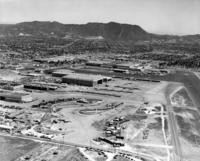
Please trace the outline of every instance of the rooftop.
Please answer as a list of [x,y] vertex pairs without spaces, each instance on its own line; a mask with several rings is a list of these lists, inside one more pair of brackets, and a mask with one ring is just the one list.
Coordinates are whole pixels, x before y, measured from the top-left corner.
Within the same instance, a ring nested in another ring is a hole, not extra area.
[[91,60],[89,61],[88,62],[88,63],[97,64],[101,64],[101,65],[105,64],[109,64],[113,62],[109,60]]
[[73,73],[73,71],[65,69],[60,69],[53,72],[54,73],[65,74],[69,74]]
[[107,77],[100,75],[95,75],[81,74],[70,74],[63,77],[64,78],[70,78],[75,79],[88,80],[97,81],[104,78],[108,78]]

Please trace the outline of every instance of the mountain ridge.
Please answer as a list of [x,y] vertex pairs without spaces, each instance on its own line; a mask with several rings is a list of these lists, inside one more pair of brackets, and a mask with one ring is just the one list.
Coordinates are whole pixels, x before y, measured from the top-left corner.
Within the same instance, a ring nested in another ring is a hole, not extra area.
[[41,36],[41,35],[45,36],[54,35],[60,37],[64,37],[68,34],[71,34],[81,36],[101,36],[106,39],[108,40],[115,41],[119,41],[134,42],[142,40],[143,41],[155,39],[181,38],[188,39],[188,40],[195,39],[199,39],[199,34],[193,35],[185,35],[181,36],[177,35],[170,35],[164,34],[166,35],[156,34],[150,33],[146,31],[141,27],[138,25],[134,25],[123,23],[112,22],[112,21],[107,23],[91,22],[84,24],[65,24],[55,21],[32,21],[28,22],[23,22],[15,24],[0,24],[0,35],[7,36],[19,36],[20,33],[36,36]]
[[147,32],[139,26],[138,25],[122,24],[114,22],[104,23],[91,22],[86,24],[64,24],[54,21],[53,22],[47,21],[33,21],[31,22],[23,22],[15,24],[9,25],[0,25],[0,34],[10,35],[15,36],[17,36],[21,33],[35,35],[43,35],[54,34],[62,37],[63,36],[68,33],[76,34],[82,36],[102,36],[106,39],[115,41],[132,41],[145,40],[149,38],[149,33]]

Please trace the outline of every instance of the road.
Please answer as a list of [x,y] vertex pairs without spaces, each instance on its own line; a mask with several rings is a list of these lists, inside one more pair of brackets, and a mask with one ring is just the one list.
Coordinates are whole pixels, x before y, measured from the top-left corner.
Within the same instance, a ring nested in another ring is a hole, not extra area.
[[182,159],[182,152],[179,138],[178,134],[178,130],[177,123],[175,116],[173,112],[173,108],[171,104],[171,94],[168,90],[168,92],[166,92],[167,105],[165,106],[167,106],[166,111],[167,109],[168,119],[168,123],[171,136],[171,142],[174,148],[173,155],[173,160],[176,161],[181,161]]
[[170,131],[171,135],[172,143],[174,147],[174,159],[177,161],[182,161],[182,152],[180,143],[178,133],[176,120],[174,114],[172,112],[168,112],[168,118]]

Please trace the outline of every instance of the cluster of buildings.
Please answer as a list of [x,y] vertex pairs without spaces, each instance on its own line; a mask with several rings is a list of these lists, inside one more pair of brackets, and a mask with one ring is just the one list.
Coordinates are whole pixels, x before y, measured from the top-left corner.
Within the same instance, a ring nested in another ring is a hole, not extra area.
[[47,114],[47,113],[43,111],[39,111],[25,110],[12,108],[9,112],[0,112],[0,129],[2,132],[11,133],[17,135],[23,135],[36,137],[46,139],[51,139],[55,136],[62,135],[62,131],[53,129],[51,129],[52,125],[55,124],[60,123],[58,122],[66,123],[66,121],[62,116],[55,113],[51,113]]
[[5,112],[1,112],[0,117],[0,127],[1,131],[9,132],[10,133],[21,134],[21,130],[25,128],[27,128],[33,125],[39,123],[34,120],[38,119],[41,120],[41,119],[44,115],[44,113],[38,112],[29,112],[27,113],[26,111],[19,109],[10,109],[10,111]]
[[122,117],[117,117],[113,119],[109,121],[108,120],[105,124],[105,128],[104,129],[106,137],[112,137],[110,136],[114,137],[113,136],[117,139],[125,139],[123,138],[125,137],[121,136],[121,132],[122,128],[121,124],[127,121],[129,121]]
[[123,73],[127,74],[131,73],[150,74],[154,74],[158,75],[163,74],[167,74],[167,71],[163,69],[162,70],[154,68],[152,68],[150,64],[142,62],[137,62],[133,63],[128,61],[126,62],[122,61],[124,62],[106,61],[88,61],[86,64],[86,66],[94,68],[106,68],[116,73]]
[[114,147],[119,147],[124,146],[123,139],[124,141],[124,136],[121,135],[122,131],[124,128],[121,124],[127,121],[130,121],[128,120],[123,117],[115,117],[115,118],[111,120],[106,122],[105,124],[104,131],[105,137],[99,137],[94,140],[97,142],[104,142],[108,144],[113,146]]
[[42,131],[38,132],[35,128],[36,127],[32,127],[28,129],[23,129],[21,132],[23,135],[32,136],[40,138],[48,139],[52,139],[53,137],[53,135],[52,134],[48,134],[44,132],[46,131]]
[[72,56],[55,56],[57,57],[45,58],[37,59],[33,60],[36,62],[43,63],[51,63],[66,62],[72,62],[75,58]]

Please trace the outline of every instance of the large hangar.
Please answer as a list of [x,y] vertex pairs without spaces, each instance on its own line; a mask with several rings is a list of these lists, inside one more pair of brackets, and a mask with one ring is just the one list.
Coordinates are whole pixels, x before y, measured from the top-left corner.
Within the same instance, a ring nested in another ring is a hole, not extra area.
[[8,101],[13,102],[30,102],[34,99],[31,97],[31,95],[24,93],[13,92],[5,91],[0,91],[0,100]]
[[110,81],[111,79],[111,77],[108,77],[100,75],[95,75],[79,74],[70,74],[68,75],[67,75],[62,78],[62,82],[65,83],[77,85],[83,86],[87,86],[92,87],[96,85],[101,84],[104,82]]

